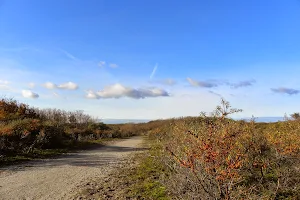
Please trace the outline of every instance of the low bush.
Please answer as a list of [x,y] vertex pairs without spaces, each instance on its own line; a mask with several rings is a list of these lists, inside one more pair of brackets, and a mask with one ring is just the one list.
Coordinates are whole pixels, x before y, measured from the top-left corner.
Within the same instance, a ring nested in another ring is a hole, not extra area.
[[199,117],[192,117],[169,120],[162,126],[152,130],[150,136],[156,139],[157,143],[165,148],[162,161],[168,166],[173,173],[173,175],[166,184],[174,196],[180,196],[181,199],[282,199],[286,198],[295,199],[299,199],[300,189],[300,125],[299,121],[289,121],[266,124],[258,124],[254,122],[236,121],[228,118],[228,115],[236,112],[240,112],[241,110],[231,108],[228,102],[222,100],[222,104],[210,115],[203,114]]

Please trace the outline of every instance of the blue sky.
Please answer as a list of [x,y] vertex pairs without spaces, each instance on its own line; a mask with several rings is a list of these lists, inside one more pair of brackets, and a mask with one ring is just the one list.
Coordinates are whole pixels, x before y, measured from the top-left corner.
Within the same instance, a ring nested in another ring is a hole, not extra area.
[[285,1],[279,0],[248,0],[176,1],[100,0],[81,1],[77,0],[0,0],[0,96],[11,97],[34,106],[44,108],[59,108],[69,110],[82,110],[96,117],[103,118],[118,118],[149,119],[196,115],[203,111],[209,112],[220,102],[220,96],[231,102],[233,106],[244,110],[238,117],[282,116],[286,113],[296,112],[299,104],[300,86],[300,1],[296,0]]

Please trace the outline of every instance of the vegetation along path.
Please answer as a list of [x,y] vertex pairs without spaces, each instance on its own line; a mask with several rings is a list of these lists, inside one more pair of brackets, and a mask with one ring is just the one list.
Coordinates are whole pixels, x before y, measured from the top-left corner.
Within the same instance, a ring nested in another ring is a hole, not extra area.
[[81,151],[61,156],[59,158],[35,161],[24,163],[23,164],[0,168],[0,199],[72,199],[73,195],[78,191],[78,187],[91,179],[105,177],[117,166],[127,159],[131,153],[143,150],[139,148],[142,142],[142,137],[131,137],[133,138],[126,139],[101,147],[91,150]]

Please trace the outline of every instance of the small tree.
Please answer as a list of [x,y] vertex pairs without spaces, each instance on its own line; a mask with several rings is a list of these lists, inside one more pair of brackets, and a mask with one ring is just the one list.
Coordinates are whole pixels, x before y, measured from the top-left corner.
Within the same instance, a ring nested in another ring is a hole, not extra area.
[[294,120],[300,120],[300,113],[298,112],[297,114],[296,112],[290,115]]

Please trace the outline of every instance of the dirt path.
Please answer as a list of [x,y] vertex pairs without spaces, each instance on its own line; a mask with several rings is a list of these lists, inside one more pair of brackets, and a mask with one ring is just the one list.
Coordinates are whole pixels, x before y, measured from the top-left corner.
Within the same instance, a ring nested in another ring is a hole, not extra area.
[[72,199],[73,195],[78,191],[78,186],[79,186],[92,179],[105,177],[117,166],[127,159],[130,153],[142,150],[142,148],[138,148],[142,141],[142,137],[133,137],[96,149],[90,150],[67,154],[56,159],[41,160],[27,163],[21,165],[17,165],[4,168],[0,168],[0,200],[13,199]]

